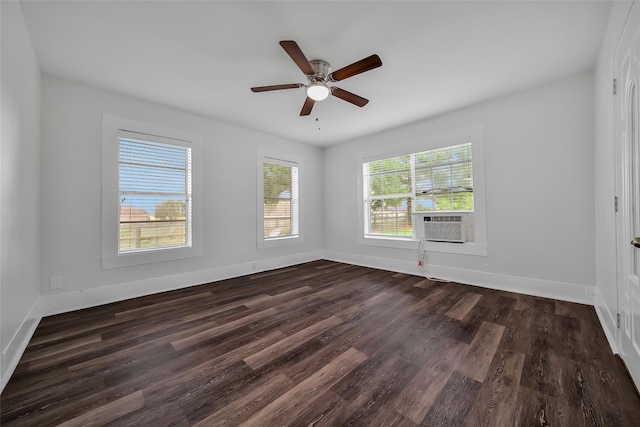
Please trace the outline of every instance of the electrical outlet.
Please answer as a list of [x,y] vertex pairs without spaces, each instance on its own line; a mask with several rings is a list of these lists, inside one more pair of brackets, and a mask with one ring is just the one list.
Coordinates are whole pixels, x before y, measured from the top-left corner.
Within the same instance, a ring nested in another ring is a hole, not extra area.
[[590,300],[596,299],[595,298],[595,288],[589,287],[585,289],[585,297]]
[[252,270],[255,271],[257,270],[257,264],[258,263],[254,262],[252,264]]
[[63,277],[61,276],[52,276],[54,277],[50,277],[50,289],[53,290],[57,290],[62,289],[63,285]]

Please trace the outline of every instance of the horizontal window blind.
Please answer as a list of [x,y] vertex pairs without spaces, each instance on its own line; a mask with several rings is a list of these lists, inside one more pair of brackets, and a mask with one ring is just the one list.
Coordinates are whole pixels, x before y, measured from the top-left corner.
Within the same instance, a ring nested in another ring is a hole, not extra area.
[[416,212],[445,211],[473,211],[473,179],[471,142],[415,154],[415,174]]
[[119,192],[119,254],[125,253],[191,246],[191,148],[180,144],[172,144],[143,139],[119,136],[119,168],[118,172]]
[[286,162],[265,158],[263,165],[263,200],[264,236],[265,240],[287,237],[297,237],[299,233],[299,216],[298,212],[299,196],[298,166],[294,163]]
[[365,213],[366,235],[383,235],[403,237],[412,237],[411,203],[412,193],[412,168],[410,154],[368,162],[363,165],[365,187],[365,192],[368,196],[365,202]]
[[411,194],[411,160],[409,155],[383,159],[367,163],[368,167],[369,195],[375,197],[403,194]]

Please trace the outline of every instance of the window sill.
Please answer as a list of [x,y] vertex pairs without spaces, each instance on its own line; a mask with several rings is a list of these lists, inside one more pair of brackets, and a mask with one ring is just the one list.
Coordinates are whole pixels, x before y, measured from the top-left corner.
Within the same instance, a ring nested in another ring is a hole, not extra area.
[[258,240],[257,245],[258,249],[263,249],[293,245],[304,243],[301,235],[297,236],[292,236],[273,238],[268,239],[264,240]]
[[[422,249],[428,252],[437,252],[457,254],[481,256],[488,256],[487,245],[474,242],[458,243],[437,242],[423,241]],[[420,240],[411,238],[404,239],[400,238],[363,237],[362,237],[360,237],[360,244],[372,246],[393,248],[411,250],[418,250]]]

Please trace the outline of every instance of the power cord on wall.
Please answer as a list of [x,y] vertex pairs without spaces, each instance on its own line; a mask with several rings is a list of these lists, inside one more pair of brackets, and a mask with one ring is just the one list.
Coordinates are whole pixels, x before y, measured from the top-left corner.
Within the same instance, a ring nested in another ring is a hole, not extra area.
[[424,268],[425,262],[426,250],[423,249],[423,242],[425,242],[428,240],[422,239],[419,241],[418,252],[418,265],[421,271],[425,278],[431,281],[438,282],[450,282],[447,280],[441,279],[427,276],[425,271]]

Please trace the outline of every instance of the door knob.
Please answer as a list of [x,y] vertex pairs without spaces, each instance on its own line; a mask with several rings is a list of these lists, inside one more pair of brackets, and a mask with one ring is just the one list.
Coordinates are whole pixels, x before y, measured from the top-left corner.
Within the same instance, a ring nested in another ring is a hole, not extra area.
[[640,237],[634,237],[636,238],[632,239],[631,244],[637,248],[640,248]]

